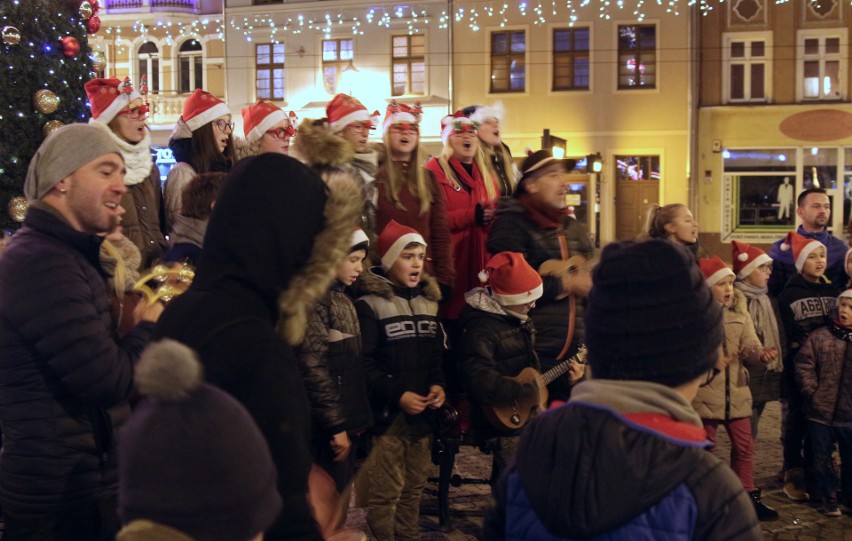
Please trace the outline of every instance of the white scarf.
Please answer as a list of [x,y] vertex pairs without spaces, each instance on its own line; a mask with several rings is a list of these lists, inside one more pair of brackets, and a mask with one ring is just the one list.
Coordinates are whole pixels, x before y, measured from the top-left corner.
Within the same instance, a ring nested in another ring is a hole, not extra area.
[[89,123],[106,130],[119,147],[122,154],[127,172],[124,179],[124,183],[127,187],[142,183],[151,175],[153,164],[153,160],[150,150],[150,131],[146,129],[145,136],[139,143],[133,144],[126,141],[115,134],[107,125],[93,120]]

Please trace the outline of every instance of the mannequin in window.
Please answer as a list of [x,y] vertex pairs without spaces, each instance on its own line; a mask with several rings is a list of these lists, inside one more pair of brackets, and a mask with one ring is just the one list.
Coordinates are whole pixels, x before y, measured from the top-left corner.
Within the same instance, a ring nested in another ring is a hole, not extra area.
[[785,219],[789,220],[790,216],[790,209],[793,203],[794,197],[794,187],[790,183],[790,177],[784,177],[783,182],[778,188],[777,203],[779,204],[778,215],[779,220]]

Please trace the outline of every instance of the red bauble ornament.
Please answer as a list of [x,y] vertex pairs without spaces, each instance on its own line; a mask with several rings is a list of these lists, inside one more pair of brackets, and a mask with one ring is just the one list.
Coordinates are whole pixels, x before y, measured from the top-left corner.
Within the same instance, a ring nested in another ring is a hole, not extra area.
[[97,33],[101,25],[101,21],[97,15],[93,15],[86,21],[86,25],[88,34],[93,34]]
[[93,14],[97,14],[100,9],[100,5],[98,0],[90,0],[90,2],[93,12]]
[[75,38],[71,36],[66,36],[61,39],[62,49],[65,56],[70,57],[76,56],[80,50],[80,45],[79,41]]

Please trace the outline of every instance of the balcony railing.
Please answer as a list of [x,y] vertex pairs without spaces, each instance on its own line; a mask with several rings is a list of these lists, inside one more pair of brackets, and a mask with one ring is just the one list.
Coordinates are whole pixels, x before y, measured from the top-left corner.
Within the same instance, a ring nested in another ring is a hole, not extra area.
[[187,96],[183,95],[160,93],[162,94],[149,94],[148,99],[151,111],[149,120],[149,124],[161,126],[164,125],[174,125],[182,113],[184,102]]
[[190,12],[195,13],[199,11],[198,0],[106,0],[107,12],[121,12],[133,10],[152,11],[171,11]]

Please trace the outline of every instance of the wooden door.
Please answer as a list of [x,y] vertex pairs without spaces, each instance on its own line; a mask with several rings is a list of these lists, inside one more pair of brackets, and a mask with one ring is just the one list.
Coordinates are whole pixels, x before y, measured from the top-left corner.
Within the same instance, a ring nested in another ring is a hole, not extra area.
[[615,202],[616,214],[616,222],[615,226],[616,240],[632,240],[641,232],[649,205],[659,202],[659,181],[635,181],[625,180],[616,182],[616,198]]

